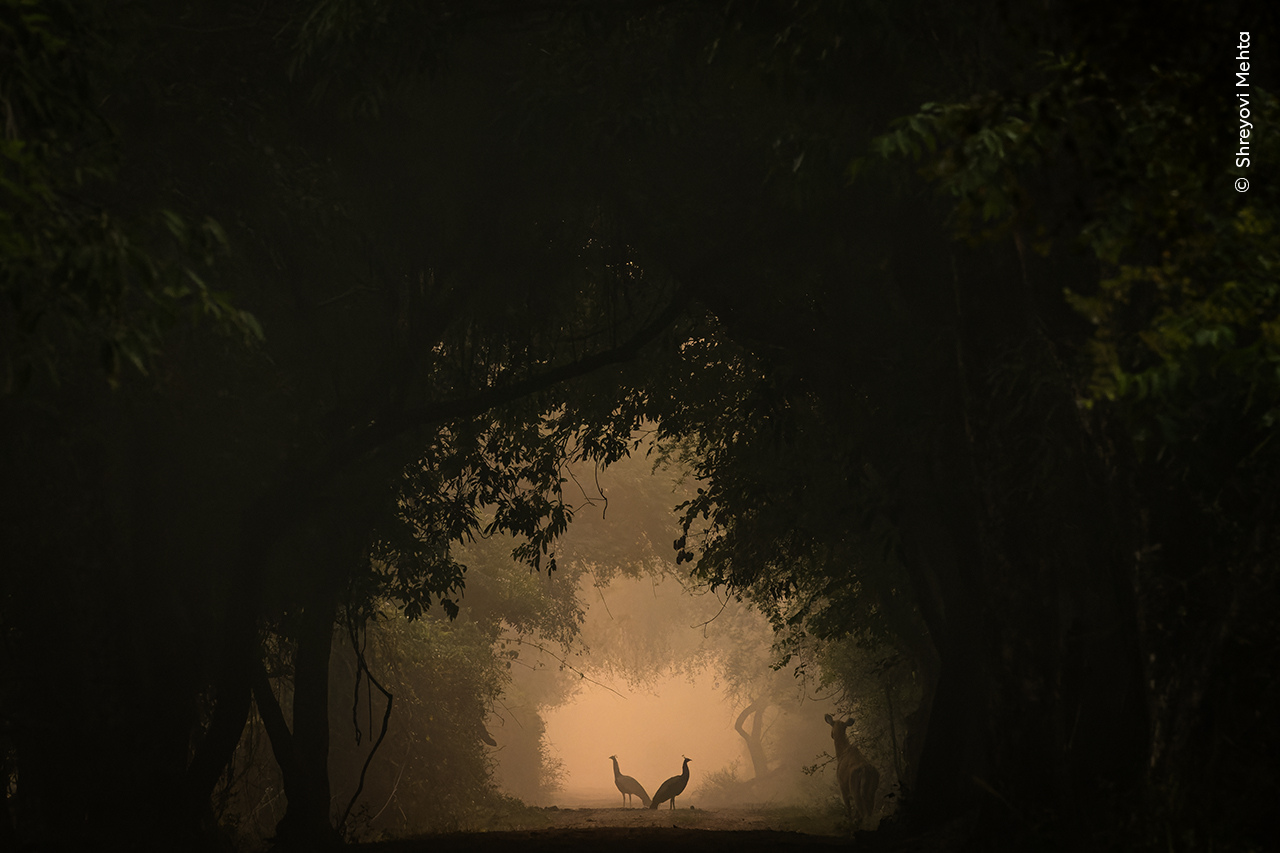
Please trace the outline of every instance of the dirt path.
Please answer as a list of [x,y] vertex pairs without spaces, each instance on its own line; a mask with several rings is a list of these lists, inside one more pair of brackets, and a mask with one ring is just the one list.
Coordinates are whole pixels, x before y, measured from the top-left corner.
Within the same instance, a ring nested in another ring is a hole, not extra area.
[[361,848],[386,853],[521,853],[571,853],[593,851],[609,853],[684,853],[694,851],[743,851],[747,853],[787,853],[805,851],[848,849],[849,839],[771,831],[724,831],[668,828],[639,827],[557,828],[540,830],[485,833],[462,833],[419,839],[380,843]]
[[546,821],[542,827],[506,831],[457,833],[359,845],[356,849],[373,853],[589,853],[693,853],[791,853],[857,850],[861,853],[941,853],[954,849],[954,839],[945,833],[917,834],[895,831],[887,825],[877,832],[859,833],[854,839],[847,835],[815,834],[786,828],[792,821],[784,811],[735,809],[714,810],[688,809],[654,811],[646,809],[551,809],[535,809],[530,823]]
[[[746,809],[715,809],[681,808],[673,810],[663,807],[657,810],[642,808],[564,808],[552,807],[534,810],[545,822],[545,828],[573,828],[585,829],[609,827],[634,829],[643,828],[672,828],[722,831],[729,830],[799,830],[793,815],[802,814],[798,811]],[[822,835],[826,833],[810,831],[810,834]],[[544,828],[530,825],[530,829]]]

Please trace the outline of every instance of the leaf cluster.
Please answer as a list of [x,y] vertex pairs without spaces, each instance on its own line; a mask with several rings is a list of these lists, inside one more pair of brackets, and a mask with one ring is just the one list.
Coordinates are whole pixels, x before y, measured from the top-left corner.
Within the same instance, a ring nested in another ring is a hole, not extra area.
[[86,11],[55,0],[6,0],[0,7],[0,109],[4,125],[0,143],[0,328],[4,330],[2,392],[8,395],[28,386],[38,371],[56,382],[68,356],[97,348],[103,372],[114,387],[121,381],[126,363],[144,375],[159,353],[165,331],[181,321],[201,320],[222,331],[256,341],[263,335],[255,317],[233,305],[227,295],[211,290],[200,274],[225,249],[225,237],[217,223],[207,217],[195,224],[169,210],[159,210],[135,220],[117,213],[96,198],[117,173],[116,134],[98,109],[102,96],[94,81],[113,72],[109,27],[101,19],[107,12],[94,4]]

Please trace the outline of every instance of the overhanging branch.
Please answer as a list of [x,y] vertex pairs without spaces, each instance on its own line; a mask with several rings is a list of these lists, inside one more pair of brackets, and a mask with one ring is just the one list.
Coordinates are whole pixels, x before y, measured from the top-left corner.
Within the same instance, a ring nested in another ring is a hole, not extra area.
[[335,450],[331,461],[341,464],[378,447],[414,428],[445,421],[472,417],[496,407],[586,375],[606,366],[623,363],[632,359],[676,319],[687,302],[682,289],[668,306],[634,336],[619,346],[549,370],[545,373],[505,386],[488,388],[469,398],[440,402],[405,410],[379,422],[375,422]]
[[682,287],[666,307],[634,335],[618,346],[548,370],[544,373],[503,386],[486,388],[469,397],[432,403],[391,414],[356,431],[337,444],[321,463],[283,483],[264,496],[246,516],[246,525],[257,531],[257,549],[263,549],[276,539],[304,510],[308,497],[314,494],[347,465],[414,429],[437,423],[474,417],[494,408],[587,375],[604,367],[632,360],[680,315],[689,301]]

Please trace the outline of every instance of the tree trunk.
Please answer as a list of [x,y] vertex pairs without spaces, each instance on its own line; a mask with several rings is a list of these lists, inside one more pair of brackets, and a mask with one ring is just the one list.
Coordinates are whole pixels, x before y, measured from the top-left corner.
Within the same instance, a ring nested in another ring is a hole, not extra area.
[[[992,747],[985,702],[988,684],[981,643],[985,636],[976,595],[981,587],[976,547],[961,548],[959,543],[966,539],[940,511],[930,489],[921,489],[912,500],[908,494],[901,522],[905,550],[904,559],[921,603],[921,611],[937,652],[938,678],[916,773],[915,804],[922,812],[941,821],[978,807],[981,793],[974,780],[988,777]],[[969,554],[969,560],[962,562],[962,554]]]
[[215,707],[210,724],[188,768],[187,775],[187,812],[184,822],[189,833],[198,834],[212,821],[211,798],[218,780],[229,763],[243,732],[250,711],[251,685],[242,661],[227,660],[217,690]]
[[259,664],[257,634],[261,580],[267,571],[265,555],[273,532],[262,516],[255,518],[247,514],[240,549],[241,557],[229,598],[232,603],[223,627],[222,648],[223,658],[216,685],[215,704],[209,726],[189,765],[187,774],[188,822],[192,831],[198,831],[211,815],[211,797],[218,780],[231,761],[248,719],[251,703],[254,666]]
[[9,797],[5,796],[2,801],[3,808],[0,812],[0,850],[18,850],[19,841],[9,803]]
[[273,755],[281,771],[284,785],[287,791],[291,786],[291,779],[297,772],[294,758],[292,734],[289,729],[278,701],[272,689],[265,668],[259,663],[253,674],[253,695],[271,746]]
[[277,827],[277,841],[291,849],[310,850],[339,844],[341,840],[332,825],[330,784],[328,768],[329,744],[329,670],[336,610],[334,600],[323,588],[315,591],[301,616],[295,662],[295,683],[291,756],[294,772],[285,777],[285,790],[288,800],[287,812]]
[[[734,725],[735,729],[745,741],[753,766],[754,778],[758,780],[763,779],[768,773],[768,767],[767,756],[762,744],[763,715],[768,706],[767,699],[755,699],[738,716]],[[747,717],[755,715],[750,733],[747,732],[744,725]]]

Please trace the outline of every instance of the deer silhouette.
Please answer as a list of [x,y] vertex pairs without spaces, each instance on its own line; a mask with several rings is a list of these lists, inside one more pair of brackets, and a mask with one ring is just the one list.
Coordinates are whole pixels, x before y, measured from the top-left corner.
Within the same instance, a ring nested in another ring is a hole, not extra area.
[[823,718],[830,726],[837,760],[836,773],[841,796],[851,821],[856,817],[859,824],[870,817],[874,809],[875,795],[879,781],[879,773],[849,741],[846,731],[853,720],[837,721],[830,713]]

